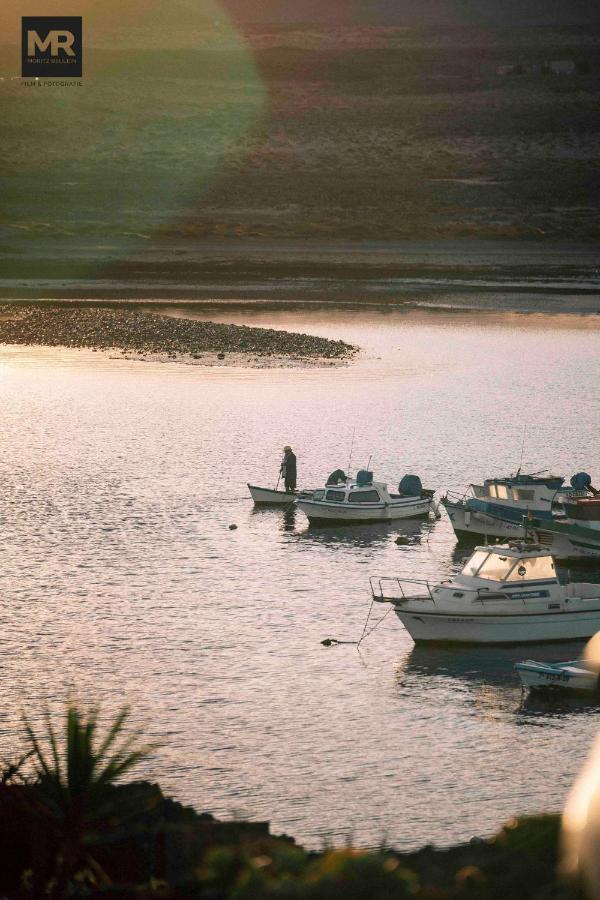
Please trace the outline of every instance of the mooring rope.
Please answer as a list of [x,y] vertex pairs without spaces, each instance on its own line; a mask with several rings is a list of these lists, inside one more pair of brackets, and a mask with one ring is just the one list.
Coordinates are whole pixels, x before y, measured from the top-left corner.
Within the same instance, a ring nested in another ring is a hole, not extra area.
[[393,608],[392,604],[383,616],[367,631],[367,628],[375,600],[372,598],[371,602],[362,633],[358,641],[350,641],[340,640],[333,638],[327,638],[321,641],[321,645],[328,646],[345,644],[348,645],[354,645],[358,648],[362,642],[364,640],[374,632],[389,614]]

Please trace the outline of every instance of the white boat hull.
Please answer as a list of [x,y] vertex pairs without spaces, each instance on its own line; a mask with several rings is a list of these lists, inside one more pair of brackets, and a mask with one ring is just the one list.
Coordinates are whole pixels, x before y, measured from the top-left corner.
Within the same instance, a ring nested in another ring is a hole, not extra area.
[[397,606],[394,611],[415,642],[443,642],[485,644],[512,644],[579,640],[588,639],[600,629],[600,608],[574,612],[518,614],[514,616],[502,615],[477,615],[422,612]]
[[309,491],[304,491],[296,493],[286,492],[248,484],[248,488],[251,496],[255,504],[274,505],[288,505],[295,502],[298,497],[309,497],[313,493]]
[[518,524],[487,515],[479,511],[470,511],[456,505],[444,504],[455,533],[460,537],[471,534],[476,538],[483,537],[496,537],[512,539],[521,539],[525,536],[523,526]]
[[427,498],[404,498],[388,503],[358,503],[354,506],[348,503],[338,503],[330,501],[318,501],[298,498],[297,507],[308,517],[309,521],[315,523],[346,524],[359,523],[382,522],[428,515],[431,508],[431,500]]
[[531,659],[524,662],[516,664],[515,668],[523,686],[531,690],[568,690],[590,692],[599,692],[599,676],[597,672],[588,671],[575,661],[571,663],[551,664],[537,663]]

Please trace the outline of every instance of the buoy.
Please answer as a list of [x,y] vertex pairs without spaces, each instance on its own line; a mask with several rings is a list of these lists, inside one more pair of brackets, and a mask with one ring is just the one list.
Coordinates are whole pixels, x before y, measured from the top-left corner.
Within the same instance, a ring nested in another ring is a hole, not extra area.
[[229,526],[229,530],[235,530],[239,527],[235,524],[230,524]]
[[225,354],[221,352],[217,354],[217,358],[221,360],[225,359]]

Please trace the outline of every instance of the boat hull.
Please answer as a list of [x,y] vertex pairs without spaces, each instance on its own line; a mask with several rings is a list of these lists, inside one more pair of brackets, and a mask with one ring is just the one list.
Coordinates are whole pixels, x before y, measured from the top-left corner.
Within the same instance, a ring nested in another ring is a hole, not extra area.
[[460,505],[442,501],[447,512],[456,535],[461,538],[471,535],[475,538],[498,537],[512,539],[524,539],[525,533],[523,525],[494,517],[481,512],[468,510]]
[[536,613],[511,616],[503,615],[474,615],[450,613],[435,613],[412,610],[397,606],[394,611],[415,642],[479,644],[517,644],[567,641],[588,639],[600,629],[600,609],[569,613]]
[[566,690],[597,693],[599,689],[599,677],[597,673],[578,668],[576,663],[571,664],[555,665],[527,661],[514,665],[523,686],[531,690]]
[[312,492],[306,491],[296,493],[286,492],[248,484],[248,488],[251,496],[255,504],[260,505],[288,505],[295,502],[298,497],[310,497]]
[[324,501],[317,501],[299,498],[296,505],[307,517],[312,524],[360,524],[392,521],[398,519],[427,516],[431,508],[431,500],[427,498],[409,498],[388,504],[357,504],[353,506],[347,503],[339,503]]
[[600,559],[600,529],[570,522],[565,522],[538,520],[533,520],[532,525],[537,540],[544,546],[548,547],[555,557],[561,559]]

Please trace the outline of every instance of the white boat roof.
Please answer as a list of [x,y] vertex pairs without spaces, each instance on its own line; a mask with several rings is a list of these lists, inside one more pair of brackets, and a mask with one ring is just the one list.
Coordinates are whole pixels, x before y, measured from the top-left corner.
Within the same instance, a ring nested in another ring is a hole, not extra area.
[[533,544],[529,542],[514,541],[509,544],[498,544],[475,546],[474,552],[478,551],[491,552],[504,557],[517,558],[521,559],[526,558],[533,558],[543,556],[551,556],[549,550],[537,544]]
[[377,481],[373,480],[367,484],[360,484],[354,479],[348,478],[345,483],[335,484],[329,484],[325,485],[326,490],[333,489],[344,490],[348,489],[367,490],[375,488],[379,488],[387,490],[387,483]]

